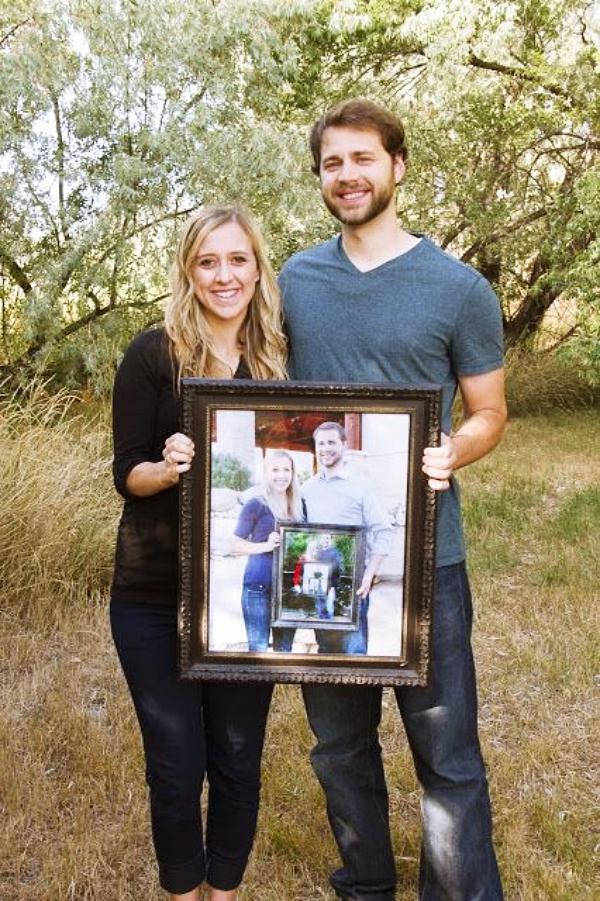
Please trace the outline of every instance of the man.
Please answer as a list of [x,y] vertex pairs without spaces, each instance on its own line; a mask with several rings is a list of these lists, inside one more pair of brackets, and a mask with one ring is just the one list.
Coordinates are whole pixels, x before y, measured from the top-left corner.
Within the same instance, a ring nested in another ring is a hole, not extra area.
[[[407,153],[403,125],[392,113],[366,100],[354,98],[329,110],[311,129],[311,151],[324,202],[341,224],[341,235],[288,261],[280,278],[291,348],[290,373],[296,379],[337,382],[437,383],[443,385],[443,439],[440,447],[426,448],[422,466],[432,488],[439,491],[437,549],[430,681],[426,687],[404,687],[394,690],[423,792],[423,825],[419,901],[499,901],[503,897],[491,835],[491,816],[487,782],[478,739],[476,685],[470,640],[472,609],[466,569],[458,489],[452,473],[489,453],[501,438],[506,419],[499,303],[488,283],[478,273],[438,249],[427,238],[406,231],[396,217],[395,190],[405,173]],[[344,866],[330,877],[338,898],[354,901],[393,901],[396,875],[389,831],[388,800],[378,738],[382,696],[379,687],[304,685],[305,705],[317,742],[310,759],[327,797],[328,813]],[[462,398],[463,420],[458,428],[451,432],[451,407],[457,388]]]
[[[306,506],[308,523],[363,526],[367,529],[367,563],[358,592],[360,600],[359,629],[355,632],[316,630],[316,637],[320,652],[366,654],[368,645],[368,619],[369,593],[374,576],[381,561],[388,552],[392,534],[392,529],[375,484],[365,475],[351,470],[346,457],[346,437],[344,428],[336,422],[323,422],[314,430],[313,437],[319,472],[304,485],[302,491]],[[327,555],[331,556],[331,539],[328,550],[324,553],[322,548],[318,558],[325,562]]]
[[325,602],[323,614],[324,618],[331,619],[335,614],[335,606],[337,591],[340,581],[340,573],[342,565],[342,558],[338,549],[335,544],[333,536],[330,532],[325,532],[320,535],[318,543],[318,561],[328,566],[330,575],[330,585]]

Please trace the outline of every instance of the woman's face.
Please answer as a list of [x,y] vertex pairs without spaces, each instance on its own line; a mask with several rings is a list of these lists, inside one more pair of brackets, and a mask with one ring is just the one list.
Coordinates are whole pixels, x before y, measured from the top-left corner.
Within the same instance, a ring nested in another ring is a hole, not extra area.
[[293,475],[293,469],[291,461],[284,457],[278,457],[269,461],[268,460],[266,473],[268,486],[272,491],[284,493],[289,487],[292,481]]
[[203,307],[209,324],[214,325],[226,322],[241,326],[253,297],[260,275],[257,262],[250,239],[241,226],[235,220],[216,227],[207,237],[200,247],[192,268],[192,279],[195,296]]

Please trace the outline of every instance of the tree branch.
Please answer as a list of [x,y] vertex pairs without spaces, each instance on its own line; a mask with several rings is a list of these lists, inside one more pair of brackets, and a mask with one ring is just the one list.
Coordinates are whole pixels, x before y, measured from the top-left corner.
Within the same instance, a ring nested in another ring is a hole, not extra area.
[[0,48],[15,34],[17,30],[31,21],[31,17],[29,17],[24,20],[18,23],[9,30],[0,40]]
[[462,254],[461,259],[463,262],[467,262],[483,249],[488,246],[494,244],[525,226],[546,216],[547,214],[547,208],[543,207],[519,218],[502,229],[487,236],[476,242]]
[[546,83],[541,79],[531,73],[519,68],[491,61],[484,60],[479,57],[472,51],[469,52],[468,63],[473,67],[495,72],[500,74],[504,74],[539,86],[555,96],[570,100],[574,99],[570,94],[558,85]]
[[[136,227],[132,229],[126,234],[122,236],[125,240],[129,240],[139,234],[163,222],[179,218],[190,214],[194,211],[195,207],[191,207],[182,210],[178,210],[172,213],[168,213],[142,225]],[[103,263],[106,259],[114,254],[117,246],[113,244],[98,258],[98,264]]]
[[54,115],[57,143],[56,156],[57,164],[59,219],[61,223],[63,236],[66,241],[69,237],[66,222],[65,191],[65,145],[62,124],[62,119],[58,96],[51,89],[50,94]]
[[[103,307],[98,307],[78,319],[71,322],[54,335],[51,340],[55,342],[60,342],[73,334],[114,311],[115,307],[109,304]],[[36,354],[42,350],[46,342],[38,341],[31,344],[20,357],[6,364],[0,366],[0,377],[9,374],[13,374],[21,368],[29,365]],[[142,309],[153,306],[169,297],[169,294],[163,294],[146,301],[126,304],[129,309]]]
[[463,220],[459,222],[449,230],[441,241],[441,246],[445,251],[451,243],[472,224],[467,220]]
[[26,274],[18,263],[4,251],[0,247],[0,262],[6,269],[8,273],[26,296],[34,289]]

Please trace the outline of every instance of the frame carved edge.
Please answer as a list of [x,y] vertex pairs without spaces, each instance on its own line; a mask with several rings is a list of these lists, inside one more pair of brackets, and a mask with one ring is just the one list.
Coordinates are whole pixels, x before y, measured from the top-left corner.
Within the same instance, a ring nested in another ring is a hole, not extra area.
[[[422,579],[422,615],[421,622],[423,626],[420,638],[420,661],[422,665],[422,671],[420,675],[426,684],[430,661],[430,641],[434,610],[435,569],[436,565],[435,555],[437,516],[438,492],[426,486],[424,529],[424,553]],[[428,446],[436,446],[441,439],[440,435],[441,417],[441,390],[430,397],[428,423]]]
[[[192,634],[193,618],[191,606],[192,577],[192,557],[191,553],[192,543],[192,474],[190,470],[180,477],[179,490],[180,522],[179,549],[180,585],[178,636],[178,663],[179,675],[189,670],[192,664],[190,653],[192,642]],[[193,421],[192,408],[192,400],[189,395],[182,393],[182,428],[185,434],[191,434]]]
[[[192,547],[194,493],[192,471],[183,474],[180,483],[180,583],[178,664],[180,677],[213,681],[260,681],[288,683],[319,683],[403,686],[422,686],[427,684],[430,660],[430,634],[433,614],[437,493],[424,484],[423,511],[423,551],[421,571],[420,624],[417,641],[419,649],[417,667],[401,671],[384,668],[377,671],[361,672],[359,666],[351,672],[335,672],[328,668],[311,667],[308,673],[306,667],[263,666],[257,661],[247,665],[239,663],[207,666],[194,661],[197,638],[194,634],[195,620],[192,601],[193,567],[192,555],[182,549]],[[427,442],[431,446],[439,442],[440,426],[441,389],[439,385],[410,386],[385,384],[359,384],[246,381],[242,386],[236,381],[190,379],[185,379],[187,390],[182,392],[182,429],[188,433],[193,431],[196,398],[205,396],[214,388],[217,396],[278,398],[281,394],[288,404],[291,396],[303,401],[306,395],[324,399],[331,395],[353,400],[357,394],[369,399],[396,399],[399,390],[406,399],[425,402]]]

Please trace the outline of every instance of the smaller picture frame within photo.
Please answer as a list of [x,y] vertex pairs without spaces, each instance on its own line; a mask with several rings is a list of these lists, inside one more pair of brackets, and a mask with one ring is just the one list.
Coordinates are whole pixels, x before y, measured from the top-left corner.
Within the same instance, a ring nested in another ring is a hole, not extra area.
[[274,554],[272,587],[272,628],[282,628],[331,630],[354,632],[358,630],[359,592],[364,567],[365,549],[365,529],[357,526],[341,526],[333,524],[311,525],[304,523],[280,524],[280,544]]

